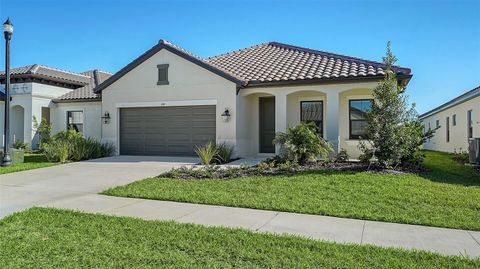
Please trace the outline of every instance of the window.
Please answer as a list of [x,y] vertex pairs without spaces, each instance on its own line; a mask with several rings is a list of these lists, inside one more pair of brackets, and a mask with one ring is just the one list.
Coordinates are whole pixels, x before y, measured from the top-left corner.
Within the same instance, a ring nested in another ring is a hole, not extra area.
[[438,129],[440,127],[439,120],[436,120],[436,128]]
[[448,117],[446,117],[446,142],[449,142],[450,140],[450,128],[449,124],[450,118]]
[[431,125],[429,121],[428,125],[428,129],[430,132],[431,128]]
[[452,117],[452,126],[456,126],[456,115],[455,113]]
[[473,119],[472,110],[469,110],[467,113],[467,134],[469,139],[472,138],[473,138]]
[[73,129],[78,132],[83,133],[83,111],[68,111],[67,114],[67,129]]
[[159,64],[158,66],[157,64],[158,72],[158,80],[157,85],[167,85],[169,84],[168,77],[168,70],[169,64]]
[[368,99],[369,100],[350,100],[349,103],[349,132],[350,139],[356,139],[365,138],[366,132],[367,123],[366,118],[366,112],[370,111],[372,103],[372,100]]
[[301,104],[301,117],[300,117],[302,122],[314,122],[317,127],[318,132],[319,136],[323,137],[323,102],[321,101],[303,101],[299,104]]

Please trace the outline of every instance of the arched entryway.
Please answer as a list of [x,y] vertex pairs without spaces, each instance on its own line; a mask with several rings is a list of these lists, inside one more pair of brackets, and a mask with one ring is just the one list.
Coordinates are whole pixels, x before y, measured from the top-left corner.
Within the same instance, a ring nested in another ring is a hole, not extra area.
[[24,116],[25,112],[23,107],[19,105],[16,105],[11,108],[10,125],[10,142],[13,143],[17,140],[24,142]]

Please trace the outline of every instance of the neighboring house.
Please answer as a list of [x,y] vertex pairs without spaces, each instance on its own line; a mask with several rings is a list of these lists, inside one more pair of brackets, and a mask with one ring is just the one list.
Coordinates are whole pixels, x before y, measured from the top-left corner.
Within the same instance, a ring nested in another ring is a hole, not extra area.
[[[360,154],[358,149],[359,139],[364,135],[365,123],[365,113],[370,107],[373,89],[384,76],[385,65],[377,62],[274,42],[266,43],[208,58],[200,58],[164,40],[163,40],[92,90],[87,92],[94,98],[76,98],[73,90],[57,100],[50,114],[56,132],[61,129],[67,111],[83,112],[71,115],[73,121],[83,117],[82,128],[87,136],[101,137],[103,142],[113,142],[121,155],[194,155],[195,146],[211,141],[230,143],[235,146],[237,156],[255,156],[259,154],[271,154],[279,150],[271,143],[276,132],[284,132],[302,121],[312,121],[318,126],[320,135],[330,142],[335,150],[346,149],[353,158]],[[406,85],[412,76],[409,68],[395,67],[399,82]],[[76,105],[83,107],[76,109]]]
[[[91,90],[112,74],[96,71],[87,71],[80,74],[35,64],[11,69],[10,143],[19,140],[27,143],[33,148],[38,148],[38,135],[35,129],[35,119],[39,124],[43,118],[52,123],[54,132],[65,130],[73,124],[67,121],[67,117],[76,122],[75,111],[86,111],[87,115],[94,113],[83,131],[86,136],[93,136],[100,139],[101,121],[99,114],[101,109],[101,103],[97,95]],[[0,108],[0,130],[3,138],[4,126],[4,85],[1,85]],[[5,73],[0,71],[0,83],[5,85]],[[4,138],[0,142],[3,147]],[[83,122],[87,118],[80,120]]]
[[424,144],[425,149],[435,150],[447,152],[458,152],[468,150],[468,140],[475,137],[480,137],[480,86],[479,86],[431,110],[419,116],[424,124],[425,130],[438,128],[433,137]]

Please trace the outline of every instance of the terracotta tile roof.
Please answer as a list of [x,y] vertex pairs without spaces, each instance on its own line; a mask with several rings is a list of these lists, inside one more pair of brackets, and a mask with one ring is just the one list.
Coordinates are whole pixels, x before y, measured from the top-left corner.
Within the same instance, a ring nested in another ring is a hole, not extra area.
[[[88,76],[68,71],[46,66],[37,64],[36,64],[10,69],[12,79],[17,78],[29,78],[29,77],[42,79],[52,81],[70,84],[72,85],[81,86],[88,84],[90,80]],[[0,80],[3,81],[5,80],[5,71],[0,71]]]
[[[205,59],[206,62],[245,81],[247,85],[266,83],[283,82],[287,82],[329,79],[356,78],[361,78],[383,76],[385,73],[386,66],[381,63],[348,56],[331,53],[274,42],[271,42],[262,44]],[[395,67],[394,70],[397,74],[404,75],[410,75],[411,70],[407,68]]]
[[85,101],[92,100],[101,100],[101,95],[96,93],[92,90],[113,75],[110,73],[98,70],[94,69],[96,70],[91,70],[80,73],[81,74],[89,77],[89,84],[85,86],[71,91],[57,98],[54,102],[82,101],[81,100]]
[[[161,38],[159,43],[131,62],[93,90],[96,92],[100,92],[137,66],[163,49],[167,50],[237,84],[239,88],[250,86],[291,83],[299,83],[330,82],[334,80],[369,79],[378,79],[384,76],[386,67],[383,63],[371,61],[353,57],[331,53],[274,42],[266,43],[204,59]],[[405,83],[411,78],[411,69],[394,66],[394,70]]]

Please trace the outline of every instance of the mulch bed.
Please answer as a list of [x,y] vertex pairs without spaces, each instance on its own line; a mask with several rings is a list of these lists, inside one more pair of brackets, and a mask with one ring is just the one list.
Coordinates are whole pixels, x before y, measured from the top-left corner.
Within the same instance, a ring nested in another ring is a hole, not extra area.
[[421,173],[427,171],[424,169],[413,168],[391,169],[383,169],[365,164],[360,162],[328,162],[320,161],[312,162],[302,165],[293,164],[289,165],[281,164],[272,164],[267,161],[258,165],[249,167],[247,166],[236,167],[220,166],[216,165],[208,166],[184,167],[173,169],[158,176],[158,177],[169,178],[183,179],[187,180],[192,179],[229,179],[260,176],[285,175],[292,175],[300,172],[313,171],[334,171],[357,172],[364,172],[368,171],[376,173],[394,174],[413,173]]

